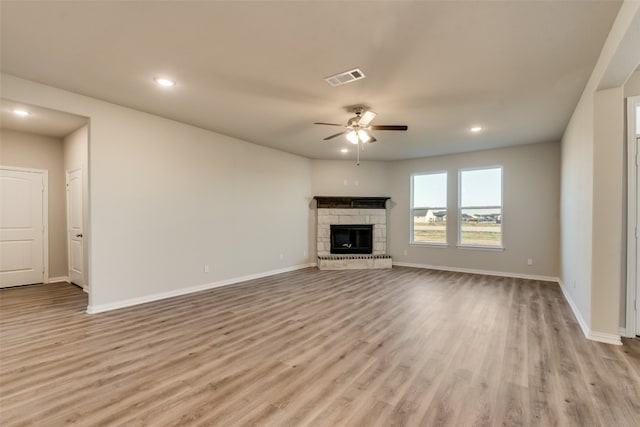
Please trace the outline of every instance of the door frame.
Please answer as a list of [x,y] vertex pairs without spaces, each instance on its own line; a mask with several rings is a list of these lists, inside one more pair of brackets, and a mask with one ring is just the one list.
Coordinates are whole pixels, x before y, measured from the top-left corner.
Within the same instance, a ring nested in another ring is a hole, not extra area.
[[637,308],[639,298],[638,291],[639,287],[637,265],[637,240],[640,233],[640,226],[637,222],[638,196],[638,188],[637,177],[640,152],[637,152],[636,132],[635,128],[636,118],[636,105],[640,103],[640,96],[627,98],[627,176],[627,265],[626,302],[626,319],[624,331],[624,337],[635,337],[640,331],[636,331],[637,317],[640,313]]
[[83,284],[81,287],[84,291],[88,293],[87,260],[85,260],[87,251],[85,251],[86,240],[85,240],[84,235],[86,235],[86,226],[84,206],[85,206],[84,195],[85,192],[84,169],[81,167],[73,169],[65,170],[65,190],[66,206],[65,204],[66,212],[66,232],[67,254],[67,274],[68,280],[71,284],[71,277],[70,273],[71,269],[71,241],[69,233],[70,223],[70,213],[69,182],[69,175],[74,172],[80,171],[81,175],[82,191],[82,204],[81,208],[82,214],[82,222],[83,242],[82,240],[83,250],[82,256],[83,258],[83,263],[82,267],[83,273]]
[[48,170],[42,169],[20,167],[0,165],[0,169],[4,170],[40,174],[42,177],[43,184],[42,195],[42,203],[43,213],[42,217],[43,225],[43,255],[43,284],[49,284],[49,240],[48,217],[48,210],[49,206],[48,201]]

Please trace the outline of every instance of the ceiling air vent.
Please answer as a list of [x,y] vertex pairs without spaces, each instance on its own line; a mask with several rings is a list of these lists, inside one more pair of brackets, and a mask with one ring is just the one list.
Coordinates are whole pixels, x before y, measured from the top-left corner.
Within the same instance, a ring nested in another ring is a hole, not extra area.
[[362,79],[366,76],[360,69],[357,68],[352,70],[328,77],[324,78],[328,83],[333,86],[338,86],[347,83]]

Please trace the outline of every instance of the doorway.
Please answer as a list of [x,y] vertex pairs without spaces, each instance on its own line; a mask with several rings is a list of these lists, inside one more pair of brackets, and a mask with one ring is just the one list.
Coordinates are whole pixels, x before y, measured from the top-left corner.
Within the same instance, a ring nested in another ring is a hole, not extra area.
[[86,286],[84,262],[84,248],[83,181],[83,169],[74,169],[76,170],[66,171],[67,216],[67,236],[68,258],[68,267],[69,281],[81,287],[86,290]]
[[[2,161],[0,181],[0,287],[67,282],[76,284],[88,292],[90,284],[88,277],[87,223],[88,217],[88,160],[89,118],[0,98],[0,157]],[[69,220],[67,212],[71,207],[72,215]]]
[[625,335],[629,337],[640,336],[640,211],[640,175],[639,171],[640,161],[640,96],[627,98],[628,158],[628,163],[627,232],[627,293],[626,316],[626,326]]
[[0,288],[46,282],[48,278],[48,174],[45,170],[0,166]]
[[[636,289],[634,301],[635,315],[635,335],[640,337],[640,310],[638,310],[638,301],[640,298],[640,280],[638,280],[638,273],[640,270],[640,251],[640,241],[638,238],[638,226],[640,223],[640,209],[638,209],[637,201],[640,200],[640,173],[638,173],[638,154],[636,154],[636,222],[635,233],[636,255]],[[640,153],[640,136],[636,135],[635,141],[636,153]],[[640,102],[637,106],[637,110],[636,117],[640,118]],[[638,126],[636,130],[636,134],[640,134],[640,126]]]

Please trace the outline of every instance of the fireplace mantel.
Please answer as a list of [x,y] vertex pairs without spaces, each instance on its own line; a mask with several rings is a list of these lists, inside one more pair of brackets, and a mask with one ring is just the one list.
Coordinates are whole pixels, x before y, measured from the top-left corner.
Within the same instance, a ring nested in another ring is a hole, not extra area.
[[[386,202],[390,197],[315,196],[317,203],[316,215],[317,219],[316,223],[317,227],[316,239],[317,243],[318,268],[322,270],[329,269],[363,269],[392,268],[392,258],[386,254],[387,238],[387,217]],[[335,253],[331,230],[340,227],[350,228],[359,227],[370,227],[371,246],[362,244],[363,242],[352,241],[352,237],[349,233],[349,239],[338,244],[348,243],[350,248],[367,246],[367,252],[363,254]]]
[[390,199],[390,197],[362,197],[332,196],[315,196],[314,198],[317,202],[317,208],[340,209],[385,209],[386,201]]

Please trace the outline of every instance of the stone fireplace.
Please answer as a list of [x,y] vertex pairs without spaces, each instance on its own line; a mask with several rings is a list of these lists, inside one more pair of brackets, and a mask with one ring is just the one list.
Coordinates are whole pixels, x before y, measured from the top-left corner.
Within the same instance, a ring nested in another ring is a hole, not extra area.
[[330,224],[330,253],[335,254],[372,254],[373,250],[373,224]]
[[390,197],[328,197],[316,196],[317,206],[317,245],[318,269],[347,269],[392,268],[392,258],[386,254],[386,202]]

